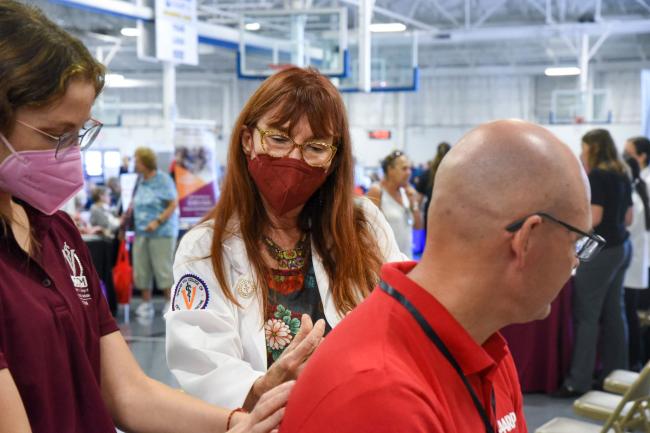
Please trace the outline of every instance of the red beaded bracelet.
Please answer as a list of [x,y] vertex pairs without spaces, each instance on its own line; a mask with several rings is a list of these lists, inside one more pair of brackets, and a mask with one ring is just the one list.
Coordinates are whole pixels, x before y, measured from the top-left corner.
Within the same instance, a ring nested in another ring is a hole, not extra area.
[[226,427],[226,431],[230,430],[231,424],[232,419],[235,413],[239,412],[243,412],[243,413],[247,412],[245,410],[241,408],[238,408],[231,411],[228,417]]

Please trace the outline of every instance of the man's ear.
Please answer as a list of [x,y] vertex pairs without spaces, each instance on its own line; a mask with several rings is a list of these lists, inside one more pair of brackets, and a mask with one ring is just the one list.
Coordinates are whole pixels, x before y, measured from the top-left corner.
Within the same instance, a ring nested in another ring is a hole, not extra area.
[[543,220],[539,215],[533,215],[526,219],[519,230],[515,232],[511,241],[511,248],[516,260],[518,268],[523,268],[530,259],[530,254],[534,247],[538,245],[541,239],[539,233],[539,229]]
[[242,126],[241,143],[242,148],[245,154],[250,157],[253,149],[254,151],[254,145],[253,136],[249,128]]

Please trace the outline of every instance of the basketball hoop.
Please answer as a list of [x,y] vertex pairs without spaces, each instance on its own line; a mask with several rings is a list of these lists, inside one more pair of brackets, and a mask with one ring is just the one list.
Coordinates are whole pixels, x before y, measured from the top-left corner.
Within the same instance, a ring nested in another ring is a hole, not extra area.
[[266,66],[271,70],[272,70],[276,72],[294,67],[296,66],[296,65],[288,63],[280,64],[276,64],[270,63]]

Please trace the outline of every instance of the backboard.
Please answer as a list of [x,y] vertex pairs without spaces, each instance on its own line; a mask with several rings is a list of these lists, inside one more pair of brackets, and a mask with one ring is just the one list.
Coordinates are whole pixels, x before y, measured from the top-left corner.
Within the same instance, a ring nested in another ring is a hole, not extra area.
[[[417,35],[413,33],[371,33],[371,92],[410,91],[416,91],[418,84],[418,58]],[[350,58],[350,73],[347,77],[340,79],[338,85],[340,90],[344,92],[359,92],[359,51],[357,41],[352,39],[349,44]]]
[[310,9],[244,12],[240,20],[240,37],[238,55],[238,74],[240,78],[266,78],[280,69],[293,65],[302,67],[313,66],[323,74],[332,77],[345,77],[348,69],[347,36],[347,8],[329,8],[327,9]]
[[552,94],[549,123],[553,124],[588,123],[610,123],[612,115],[609,105],[608,91],[605,89],[595,89],[591,91],[585,92],[578,90],[554,90]]

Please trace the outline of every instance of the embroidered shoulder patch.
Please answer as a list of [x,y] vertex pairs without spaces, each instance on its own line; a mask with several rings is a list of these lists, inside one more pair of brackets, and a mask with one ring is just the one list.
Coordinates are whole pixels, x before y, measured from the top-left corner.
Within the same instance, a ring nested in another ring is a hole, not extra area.
[[209,300],[209,291],[205,282],[197,276],[192,274],[185,274],[179,280],[175,288],[172,300],[172,311],[185,310],[195,310],[204,309],[207,307]]

